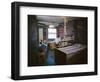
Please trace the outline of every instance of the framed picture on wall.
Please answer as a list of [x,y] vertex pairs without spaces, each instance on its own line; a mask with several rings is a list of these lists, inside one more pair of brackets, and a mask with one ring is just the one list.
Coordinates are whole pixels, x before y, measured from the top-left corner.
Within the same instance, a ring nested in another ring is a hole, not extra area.
[[85,6],[71,5],[51,4],[38,3],[22,2],[12,2],[12,35],[12,53],[11,58],[12,56],[11,78],[15,80],[31,79],[50,78],[61,77],[65,77],[93,75],[97,75],[97,7],[91,6]]

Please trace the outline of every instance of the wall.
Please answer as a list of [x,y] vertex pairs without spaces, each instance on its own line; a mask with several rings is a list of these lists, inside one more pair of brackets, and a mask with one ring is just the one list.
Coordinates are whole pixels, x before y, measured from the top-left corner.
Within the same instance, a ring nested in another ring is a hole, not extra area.
[[86,18],[79,18],[73,21],[76,22],[74,24],[75,32],[74,30],[75,34],[75,41],[76,43],[79,42],[77,43],[87,44],[87,40],[88,28],[87,29],[88,25],[87,26],[88,19]]
[[[37,60],[36,58],[37,54],[36,56],[38,49],[38,42],[39,44],[38,35],[38,31],[37,24],[37,20],[35,15],[29,15],[28,18],[28,55],[29,53],[28,58],[28,64],[29,66],[33,65],[37,65],[37,61],[36,63]],[[34,50],[34,48],[35,48],[35,49]]]
[[[0,11],[1,9],[0,14],[0,82],[14,82],[14,81],[10,79],[10,73],[11,67],[10,69],[11,63],[11,2],[15,1],[13,0],[1,0],[0,3]],[[43,82],[41,81],[46,82],[53,82],[51,81],[58,82],[63,82],[61,81],[66,82],[92,82],[90,81],[94,82],[98,82],[100,81],[99,78],[100,80],[100,75],[96,76],[91,76],[75,77],[71,77],[59,78],[47,79],[31,80],[26,80],[26,82]],[[34,2],[49,3],[64,4],[80,5],[96,6],[98,6],[100,10],[100,1],[100,0],[19,0],[22,1]],[[98,60],[99,64],[98,63],[99,67],[98,70],[99,68],[100,69],[100,64],[100,59]],[[100,15],[97,17],[99,18],[98,21],[100,21]],[[99,43],[100,41],[100,37],[99,37],[98,41]],[[100,28],[98,28],[98,31],[100,31]],[[98,58],[100,58],[100,55],[99,56],[98,54]],[[99,26],[97,27],[100,27],[100,24],[98,24]],[[97,35],[100,35],[100,32],[98,32],[99,34]],[[99,50],[100,49],[100,46],[99,45]],[[99,51],[99,55],[100,54],[100,50]],[[99,12],[98,14],[100,14],[100,11]],[[18,81],[21,82],[23,81]],[[100,44],[100,43],[98,44],[100,45]],[[100,70],[99,71],[100,74]]]

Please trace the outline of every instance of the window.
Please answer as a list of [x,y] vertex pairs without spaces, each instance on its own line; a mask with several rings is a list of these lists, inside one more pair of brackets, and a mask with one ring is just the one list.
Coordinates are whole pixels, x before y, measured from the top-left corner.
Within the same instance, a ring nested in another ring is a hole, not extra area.
[[57,36],[57,32],[55,28],[48,28],[48,39],[55,39]]

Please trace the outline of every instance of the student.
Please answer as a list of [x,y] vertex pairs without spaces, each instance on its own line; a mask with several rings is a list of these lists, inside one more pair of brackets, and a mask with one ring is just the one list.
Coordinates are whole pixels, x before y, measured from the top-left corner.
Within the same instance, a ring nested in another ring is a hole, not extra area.
[[[45,58],[47,50],[47,47],[45,43],[43,43],[42,39],[39,44],[39,56],[40,60],[39,58],[39,64],[42,65],[42,64],[45,65]],[[41,61],[41,62],[40,63],[40,61]],[[43,62],[44,62],[44,63],[43,64]]]
[[40,47],[42,45],[43,41],[41,40],[40,39],[39,46]]

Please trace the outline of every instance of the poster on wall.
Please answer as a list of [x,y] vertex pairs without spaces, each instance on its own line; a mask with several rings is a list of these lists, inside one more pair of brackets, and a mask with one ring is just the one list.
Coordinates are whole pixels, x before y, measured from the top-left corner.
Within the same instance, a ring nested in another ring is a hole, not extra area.
[[93,75],[97,75],[97,7],[91,6],[85,6],[71,5],[51,4],[38,3],[22,2],[12,2],[12,35],[12,59],[12,65],[11,78],[15,80],[34,79],[46,78],[65,77]]

